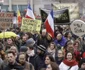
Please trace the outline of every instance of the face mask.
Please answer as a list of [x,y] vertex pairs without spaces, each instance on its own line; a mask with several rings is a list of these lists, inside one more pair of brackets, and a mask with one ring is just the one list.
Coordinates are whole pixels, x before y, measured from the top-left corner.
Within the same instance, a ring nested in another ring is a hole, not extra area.
[[28,53],[28,56],[34,56],[35,55],[34,50],[30,50],[32,51],[28,51],[27,55]]

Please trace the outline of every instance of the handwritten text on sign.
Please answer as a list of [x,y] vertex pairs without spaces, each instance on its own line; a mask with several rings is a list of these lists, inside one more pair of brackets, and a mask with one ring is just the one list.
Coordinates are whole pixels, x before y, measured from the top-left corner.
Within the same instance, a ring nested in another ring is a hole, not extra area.
[[85,22],[84,22],[81,20],[75,20],[70,26],[73,33],[78,36],[81,36],[85,34]]
[[41,27],[41,21],[39,20],[35,20],[24,18],[23,17],[22,23],[21,30],[25,32],[32,32],[30,33],[38,32],[39,34]]
[[0,12],[0,28],[5,29],[6,29],[10,27],[11,27],[13,22],[12,23],[13,13],[11,12]]

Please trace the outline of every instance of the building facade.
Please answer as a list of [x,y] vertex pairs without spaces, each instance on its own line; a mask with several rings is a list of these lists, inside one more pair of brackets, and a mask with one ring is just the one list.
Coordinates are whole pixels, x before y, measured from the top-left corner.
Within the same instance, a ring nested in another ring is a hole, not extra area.
[[58,3],[56,2],[61,3],[79,3],[80,11],[80,13],[84,13],[85,12],[84,8],[85,10],[85,0],[4,0],[4,2],[0,4],[0,9],[2,9],[4,11],[15,11],[16,13],[17,9],[17,5],[18,6],[20,11],[23,12],[27,7],[28,3],[30,3],[33,10],[36,14],[39,14],[39,8],[49,8],[47,9],[51,8],[51,4],[54,3]]

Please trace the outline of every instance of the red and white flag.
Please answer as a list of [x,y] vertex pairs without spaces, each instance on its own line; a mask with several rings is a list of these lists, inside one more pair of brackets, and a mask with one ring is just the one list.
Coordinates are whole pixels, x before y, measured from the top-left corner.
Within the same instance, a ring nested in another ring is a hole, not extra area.
[[30,6],[30,3],[27,8],[27,11],[25,16],[26,18],[35,19],[34,13],[33,12]]
[[48,16],[45,22],[46,31],[54,38],[54,24],[53,13],[53,9]]

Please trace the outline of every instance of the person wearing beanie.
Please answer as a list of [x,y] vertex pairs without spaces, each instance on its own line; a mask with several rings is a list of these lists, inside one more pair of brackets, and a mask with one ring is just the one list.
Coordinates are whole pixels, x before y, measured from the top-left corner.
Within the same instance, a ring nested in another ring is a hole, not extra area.
[[79,70],[85,70],[85,58],[82,58],[79,63]]
[[44,63],[45,59],[45,56],[48,54],[46,50],[46,47],[42,45],[38,45],[40,46],[37,46],[37,53],[43,65],[43,69],[45,66],[45,61]]
[[43,52],[47,51],[46,50],[46,47],[42,45],[38,45],[40,46],[37,46],[37,49],[42,51]]
[[32,46],[36,43],[35,42],[33,38],[29,38],[26,42],[26,45],[28,46]]
[[25,46],[21,46],[20,51],[21,52],[25,52],[26,54],[27,50],[27,47]]

